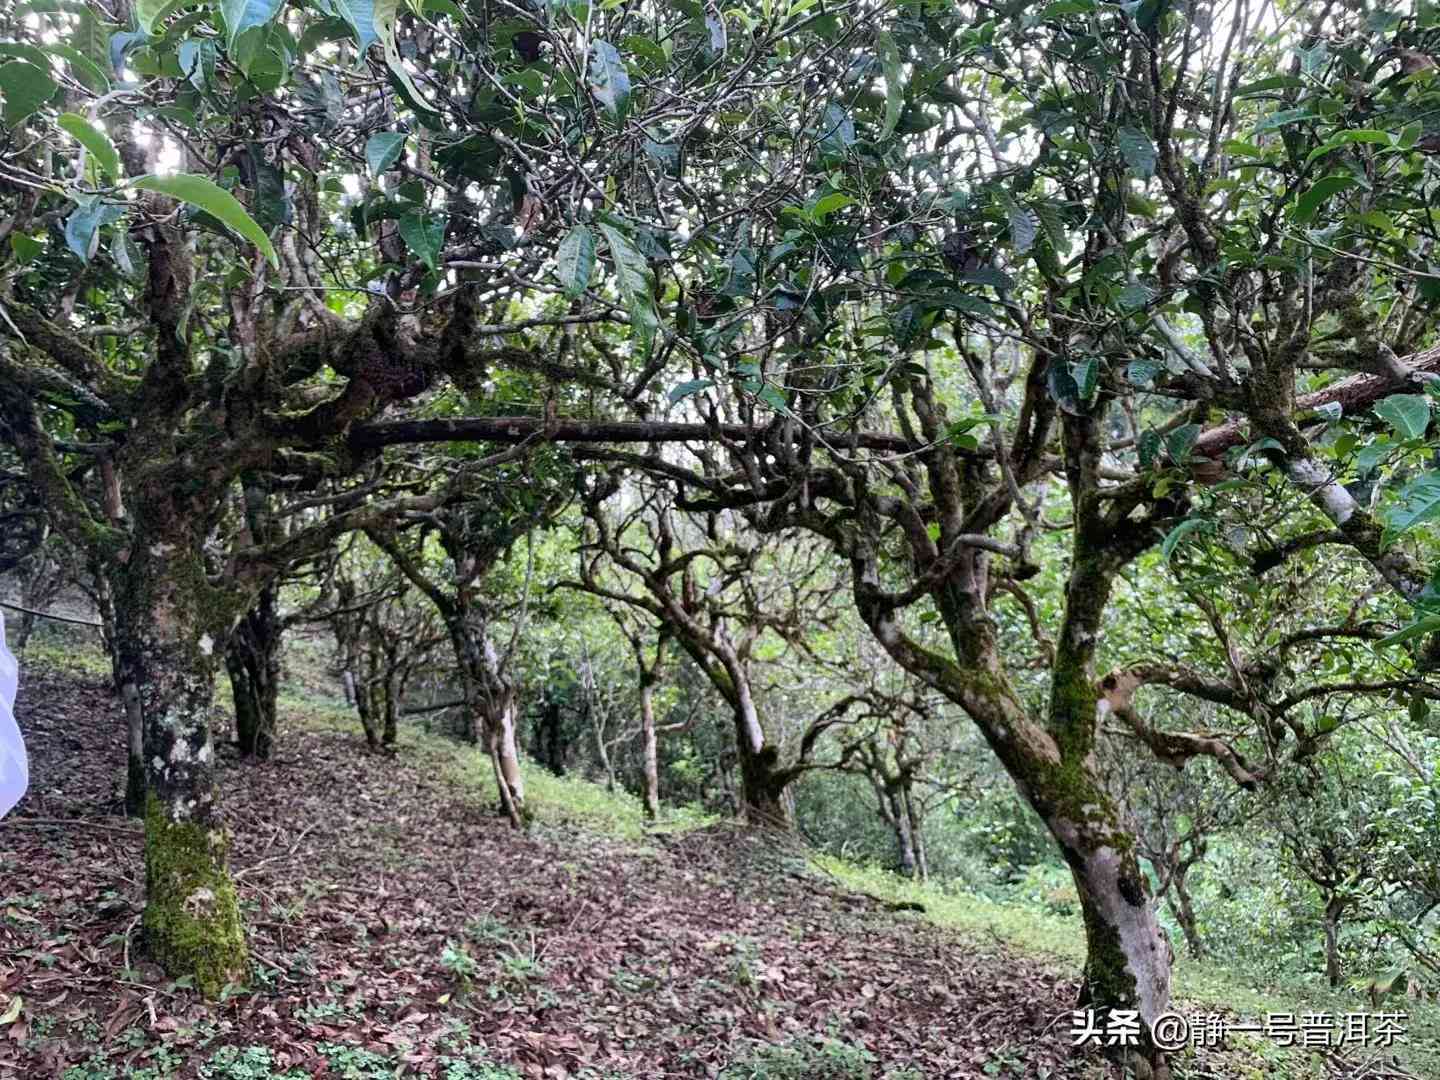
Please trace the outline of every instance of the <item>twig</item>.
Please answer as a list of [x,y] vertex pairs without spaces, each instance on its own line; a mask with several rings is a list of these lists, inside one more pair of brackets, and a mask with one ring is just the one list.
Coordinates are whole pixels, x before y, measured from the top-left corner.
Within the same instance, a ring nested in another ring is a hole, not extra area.
[[31,609],[6,601],[0,601],[0,607],[26,614],[59,622],[95,628],[103,630],[103,623],[49,613]]
[[76,826],[117,833],[138,838],[143,837],[143,828],[137,829],[94,822],[79,818],[66,819],[21,818],[0,820],[0,827],[53,828],[71,826]]

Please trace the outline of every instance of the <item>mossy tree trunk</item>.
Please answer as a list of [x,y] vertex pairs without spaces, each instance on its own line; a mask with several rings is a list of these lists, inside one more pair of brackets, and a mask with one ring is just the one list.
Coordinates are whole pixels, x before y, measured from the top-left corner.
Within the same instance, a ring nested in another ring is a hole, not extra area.
[[273,750],[276,728],[280,657],[283,627],[278,615],[278,582],[272,582],[261,590],[255,604],[240,620],[231,636],[225,656],[226,667],[231,681],[237,740],[242,755],[262,761],[269,759]]
[[226,865],[228,837],[217,810],[214,776],[215,759],[210,722],[219,645],[214,636],[219,612],[193,537],[146,534],[142,528],[116,586],[118,645],[141,718],[145,777],[145,862],[147,891],[143,924],[148,952],[173,976],[191,976],[200,992],[214,997],[228,984],[245,982],[248,970],[246,946],[234,886]]

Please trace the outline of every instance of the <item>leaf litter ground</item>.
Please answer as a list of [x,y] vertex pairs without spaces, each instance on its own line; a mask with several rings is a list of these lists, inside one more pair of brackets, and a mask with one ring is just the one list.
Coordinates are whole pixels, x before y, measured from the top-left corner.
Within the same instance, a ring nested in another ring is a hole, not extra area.
[[[0,1004],[23,1002],[0,1032],[0,1077],[161,1080],[170,1076],[233,1080],[433,1076],[448,1080],[611,1080],[716,1076],[737,1080],[1100,1077],[1110,1067],[1067,1046],[1074,978],[997,944],[962,937],[834,884],[807,866],[802,850],[725,825],[628,841],[570,824],[545,824],[518,835],[486,805],[480,787],[458,783],[439,739],[409,740],[393,758],[361,753],[359,734],[331,724],[284,731],[279,760],[255,766],[221,754],[221,800],[233,835],[232,865],[247,918],[255,976],[251,985],[209,1005],[146,961],[139,928],[143,883],[140,826],[122,817],[123,721],[104,680],[37,666],[27,671],[18,714],[32,758],[32,792],[0,829]],[[1231,1076],[1218,1052],[1196,1063],[1196,1076]]]

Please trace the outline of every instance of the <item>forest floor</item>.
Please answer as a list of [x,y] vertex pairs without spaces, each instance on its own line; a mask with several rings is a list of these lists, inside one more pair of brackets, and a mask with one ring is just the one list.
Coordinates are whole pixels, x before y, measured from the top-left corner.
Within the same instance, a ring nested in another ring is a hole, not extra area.
[[[222,805],[234,837],[232,860],[250,934],[254,980],[210,1005],[146,961],[138,928],[143,892],[140,826],[119,816],[124,726],[103,674],[29,663],[22,677],[20,720],[32,757],[31,795],[0,826],[0,1077],[109,1080],[439,1077],[443,1080],[649,1080],[672,1076],[737,1080],[905,1080],[997,1077],[1092,1080],[1119,1074],[1093,1053],[1070,1050],[1069,1023],[1078,970],[1072,962],[1016,949],[996,937],[962,933],[848,887],[796,848],[722,824],[682,819],[647,830],[634,806],[583,781],[533,777],[539,819],[522,835],[496,815],[484,756],[417,729],[406,729],[395,757],[364,754],[356,725],[333,707],[287,699],[278,760],[259,767],[221,756]],[[1389,1065],[1389,1053],[1301,1055],[1244,1037],[1175,1059],[1176,1080],[1431,1076]]]

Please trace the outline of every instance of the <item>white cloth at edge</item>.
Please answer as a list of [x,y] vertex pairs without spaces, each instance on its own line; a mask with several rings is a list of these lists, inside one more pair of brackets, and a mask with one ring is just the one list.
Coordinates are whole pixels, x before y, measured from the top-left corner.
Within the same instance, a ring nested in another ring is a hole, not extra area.
[[28,787],[28,766],[25,746],[14,716],[14,707],[18,684],[18,662],[6,645],[4,613],[0,611],[0,817],[4,817],[18,802]]

